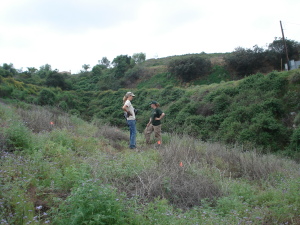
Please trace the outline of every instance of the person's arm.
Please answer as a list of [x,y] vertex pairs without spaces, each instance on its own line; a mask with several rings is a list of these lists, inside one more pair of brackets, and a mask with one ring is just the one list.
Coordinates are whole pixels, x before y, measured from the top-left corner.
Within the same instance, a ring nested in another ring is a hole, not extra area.
[[147,125],[148,127],[151,123],[152,119],[150,117],[149,123],[148,121]]
[[129,110],[128,111],[128,107],[125,103],[122,108],[126,113],[127,111],[127,113],[130,117],[131,114]]
[[155,120],[161,120],[165,115],[165,113],[162,113],[160,116],[160,117],[155,118]]

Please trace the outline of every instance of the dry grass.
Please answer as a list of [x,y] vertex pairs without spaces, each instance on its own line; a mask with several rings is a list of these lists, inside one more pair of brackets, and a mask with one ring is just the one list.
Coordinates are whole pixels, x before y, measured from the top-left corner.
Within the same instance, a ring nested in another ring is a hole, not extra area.
[[217,56],[219,57],[214,57],[210,59],[212,65],[217,65],[224,66],[225,65],[225,61],[223,56]]
[[104,137],[109,140],[109,144],[113,146],[115,149],[122,150],[123,148],[123,146],[121,144],[122,141],[127,141],[129,140],[129,136],[116,127],[114,127],[106,125],[98,125],[98,130],[95,134],[95,137]]
[[[217,143],[212,144],[208,143],[204,143],[188,137],[172,136],[170,143],[159,149],[160,160],[154,168],[146,169],[131,180],[135,189],[133,191],[145,201],[150,201],[158,197],[168,199],[171,204],[184,209],[201,205],[201,200],[206,199],[213,201],[224,194],[220,183],[225,179],[240,178],[256,182],[264,182],[271,180],[270,175],[279,172],[284,172],[283,160],[271,155],[263,155],[259,154],[254,150],[244,152],[239,148],[230,148]],[[123,190],[127,190],[124,186]]]
[[267,179],[273,173],[281,171],[283,167],[283,160],[276,157],[272,155],[263,155],[259,153],[254,149],[247,151],[241,151],[241,149],[237,147],[230,148],[226,148],[226,146],[216,143],[211,144],[207,144],[206,162],[210,165],[215,167],[222,171],[225,176],[236,178],[245,178],[249,180],[263,180]]
[[218,183],[214,181],[209,177],[200,173],[195,173],[190,169],[195,165],[199,165],[203,154],[199,151],[195,141],[188,139],[183,140],[179,137],[174,137],[169,144],[164,147],[159,149],[159,152],[161,159],[155,168],[143,171],[142,173],[137,175],[136,180],[136,190],[137,194],[149,200],[153,200],[154,198],[161,197],[168,199],[170,203],[184,209],[193,207],[201,204],[201,200],[206,199],[210,199],[212,200],[222,195],[221,188]]
[[72,125],[72,124],[67,114],[57,109],[44,107],[33,106],[29,109],[25,109],[19,108],[17,109],[17,113],[21,118],[27,127],[33,131],[31,132],[37,133],[45,131],[50,131],[56,128],[60,129],[65,128],[71,129]]

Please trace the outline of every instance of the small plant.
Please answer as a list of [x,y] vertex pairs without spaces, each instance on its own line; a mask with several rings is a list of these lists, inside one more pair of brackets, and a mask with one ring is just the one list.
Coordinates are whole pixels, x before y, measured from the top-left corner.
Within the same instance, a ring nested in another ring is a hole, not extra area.
[[111,187],[99,184],[98,182],[90,181],[85,181],[80,187],[74,188],[70,196],[66,200],[66,202],[61,205],[57,211],[53,211],[53,220],[54,224],[79,224],[124,224],[128,224],[128,215],[126,212],[126,208],[123,202],[122,196],[119,196],[116,192],[116,190]]
[[18,122],[19,121],[14,121],[8,128],[5,132],[6,142],[9,147],[9,151],[21,150],[26,149],[30,149],[32,146],[32,138],[30,130],[22,123]]

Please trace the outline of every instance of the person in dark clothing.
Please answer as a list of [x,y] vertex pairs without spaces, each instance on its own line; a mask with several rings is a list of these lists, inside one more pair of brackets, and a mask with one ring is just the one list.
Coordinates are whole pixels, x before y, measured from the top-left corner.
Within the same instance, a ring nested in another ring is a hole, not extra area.
[[151,116],[149,122],[148,122],[144,132],[145,137],[147,145],[148,144],[150,144],[151,133],[154,132],[155,137],[159,146],[162,144],[161,131],[161,121],[165,114],[159,107],[160,105],[158,102],[155,101],[149,102],[152,109]]

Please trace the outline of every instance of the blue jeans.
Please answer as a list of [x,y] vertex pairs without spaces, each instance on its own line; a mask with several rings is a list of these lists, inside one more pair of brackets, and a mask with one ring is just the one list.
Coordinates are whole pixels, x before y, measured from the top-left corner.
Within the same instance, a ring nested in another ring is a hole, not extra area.
[[127,123],[129,127],[130,131],[130,143],[129,147],[132,148],[136,148],[136,120],[127,120]]

